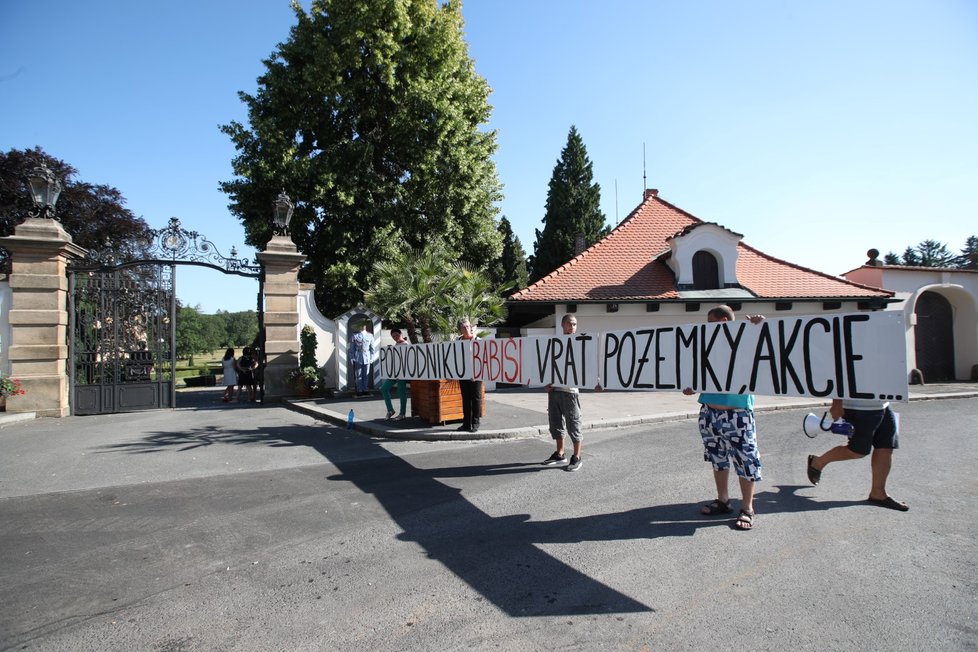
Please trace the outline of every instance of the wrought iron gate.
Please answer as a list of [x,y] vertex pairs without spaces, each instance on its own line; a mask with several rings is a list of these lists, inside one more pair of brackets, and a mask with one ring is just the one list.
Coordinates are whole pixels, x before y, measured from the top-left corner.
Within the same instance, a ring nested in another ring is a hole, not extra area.
[[112,270],[92,270],[71,275],[72,365],[70,376],[74,391],[72,410],[74,414],[95,414],[175,407],[175,298],[174,285],[175,265],[151,264],[135,264]]
[[[258,341],[263,342],[263,273],[258,262],[238,258],[234,247],[229,258],[221,255],[211,242],[196,232],[183,230],[175,217],[167,228],[152,231],[153,240],[142,245],[147,258],[110,265],[88,260],[69,268],[69,341],[71,401],[72,414],[81,415],[176,407],[176,272],[179,265],[192,265],[212,268],[223,273],[258,279]],[[265,362],[264,345],[258,354],[260,378]]]

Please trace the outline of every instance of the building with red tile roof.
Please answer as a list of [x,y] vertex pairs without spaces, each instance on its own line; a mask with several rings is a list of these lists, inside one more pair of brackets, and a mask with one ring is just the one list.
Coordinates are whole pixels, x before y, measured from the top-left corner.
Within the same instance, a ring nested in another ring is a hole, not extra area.
[[557,269],[509,298],[509,331],[533,334],[555,331],[561,317],[568,312],[576,313],[581,331],[603,331],[655,324],[676,324],[703,321],[709,308],[726,303],[736,310],[778,316],[881,309],[894,300],[892,292],[815,271],[766,254],[742,242],[743,236],[714,222],[705,221],[660,198],[657,190],[646,190],[644,200],[610,234]]

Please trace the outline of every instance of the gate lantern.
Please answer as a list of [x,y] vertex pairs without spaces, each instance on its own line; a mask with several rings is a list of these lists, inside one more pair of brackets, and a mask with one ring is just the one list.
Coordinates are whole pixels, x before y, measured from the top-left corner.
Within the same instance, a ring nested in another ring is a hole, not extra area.
[[30,215],[33,217],[55,218],[55,206],[62,189],[62,184],[50,169],[43,165],[36,166],[28,180],[33,200],[39,211]]
[[274,203],[273,230],[276,235],[289,236],[289,223],[293,214],[294,206],[287,194],[282,190]]

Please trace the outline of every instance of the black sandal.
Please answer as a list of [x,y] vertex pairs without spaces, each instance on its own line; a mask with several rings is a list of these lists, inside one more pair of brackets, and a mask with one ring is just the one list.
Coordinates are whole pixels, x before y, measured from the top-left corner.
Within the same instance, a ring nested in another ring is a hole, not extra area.
[[731,514],[733,511],[728,502],[723,502],[716,498],[715,500],[707,504],[702,507],[700,513],[705,516],[712,516]]
[[812,485],[818,485],[820,480],[821,472],[813,466],[813,462],[816,457],[815,455],[809,455],[807,462],[807,476]]

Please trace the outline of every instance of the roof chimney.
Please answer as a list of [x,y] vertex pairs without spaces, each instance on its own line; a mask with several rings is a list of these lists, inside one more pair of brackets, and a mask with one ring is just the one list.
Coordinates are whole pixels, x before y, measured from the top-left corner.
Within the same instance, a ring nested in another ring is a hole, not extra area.
[[644,194],[644,199],[646,200],[651,197],[657,197],[658,193],[658,189],[645,189]]

